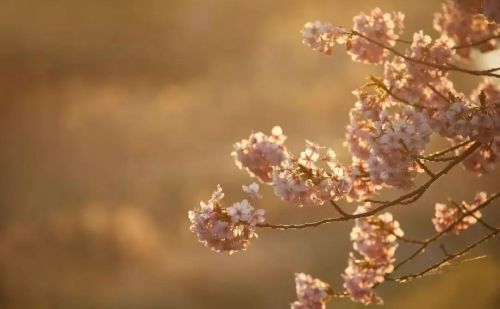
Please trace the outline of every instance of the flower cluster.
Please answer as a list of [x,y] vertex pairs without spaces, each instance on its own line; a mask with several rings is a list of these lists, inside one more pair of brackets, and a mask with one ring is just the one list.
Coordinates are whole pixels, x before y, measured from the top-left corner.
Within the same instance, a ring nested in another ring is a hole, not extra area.
[[344,28],[335,26],[329,23],[323,23],[319,21],[311,22],[306,23],[301,32],[303,36],[303,42],[314,50],[322,52],[328,55],[332,54],[332,48],[337,44],[346,44],[347,49],[353,60],[361,63],[380,64],[389,56],[389,52],[385,49],[370,42],[371,40],[388,47],[393,47],[402,32],[403,28],[404,15],[399,12],[385,13],[379,8],[375,8],[369,15],[363,14],[354,17],[353,22],[353,33],[348,33]]
[[418,62],[429,63],[435,65],[445,65],[451,63],[455,53],[456,52],[452,49],[455,43],[446,36],[442,36],[436,40],[433,39],[421,31],[414,34],[413,41],[407,54],[407,56],[414,60],[418,60],[420,62],[408,60],[406,62],[406,66],[408,73],[412,80],[417,80],[421,84],[427,84],[447,74],[447,71],[437,68],[433,68]]
[[323,23],[319,21],[309,22],[305,24],[301,32],[303,37],[303,43],[307,45],[313,49],[313,50],[321,52],[327,55],[331,55],[333,46],[337,44],[342,44],[346,43],[347,37],[347,33],[345,29],[341,27],[334,26],[329,23]]
[[235,203],[231,207],[225,208],[221,204],[224,194],[221,187],[219,185],[207,203],[200,202],[200,208],[189,211],[188,216],[191,223],[190,230],[197,235],[199,241],[216,252],[228,251],[230,254],[236,251],[244,250],[248,247],[250,239],[258,236],[256,232],[256,225],[264,222],[264,209],[254,209],[247,200]]
[[356,33],[362,34],[352,37],[348,44],[348,52],[354,61],[371,64],[381,64],[389,55],[389,51],[381,47],[374,44],[365,38],[366,37],[387,47],[393,47],[401,35],[403,28],[404,15],[400,12],[385,13],[379,8],[375,8],[369,15],[361,14],[354,17],[353,22],[354,22],[353,29]]
[[245,185],[242,186],[242,190],[246,193],[247,193],[250,198],[253,199],[262,199],[262,195],[259,192],[259,184],[255,183],[253,183],[247,186]]
[[[333,150],[328,149],[325,156],[321,157],[320,151],[325,148],[306,140],[306,149],[301,153],[299,158],[295,159],[291,157],[279,167],[275,168],[273,175],[273,185],[276,195],[282,199],[292,204],[300,206],[307,204],[321,205],[331,199],[337,199],[349,193],[351,186],[351,178],[349,173],[351,170],[341,165],[337,160]],[[318,161],[324,161],[328,167],[328,169],[321,167],[317,165]]]
[[463,95],[459,97],[454,97],[455,101],[451,101],[450,104],[444,105],[431,112],[429,122],[433,128],[433,130],[446,137],[459,140],[463,139],[476,140],[486,144],[492,142],[500,133],[500,86],[496,86],[487,78],[475,89],[468,100]]
[[448,91],[454,94],[453,83],[446,78],[447,76],[446,64],[452,63],[455,52],[452,48],[454,43],[446,36],[442,36],[436,40],[432,40],[430,36],[424,34],[421,31],[414,34],[412,44],[405,54],[406,58],[400,57],[396,57],[384,63],[384,84],[394,94],[393,101],[398,102],[404,101],[410,104],[417,104],[425,106],[427,108],[434,108],[437,102],[438,106],[448,102],[445,95],[443,103],[443,94],[447,95]]
[[[354,250],[349,254],[347,267],[342,275],[345,291],[340,295],[349,295],[352,300],[366,304],[383,304],[383,300],[373,290],[394,271],[395,256],[399,239],[422,244],[421,249],[398,264],[397,268],[416,257],[434,238],[420,242],[404,239],[399,223],[389,212],[380,214],[378,211],[394,205],[415,202],[431,184],[460,162],[467,169],[479,174],[490,173],[500,155],[500,86],[485,78],[469,96],[456,90],[448,71],[498,77],[499,68],[479,71],[459,67],[454,64],[458,57],[468,59],[475,48],[483,52],[494,49],[500,34],[500,25],[493,22],[498,16],[498,0],[476,0],[468,1],[450,0],[435,17],[434,26],[440,33],[440,37],[434,39],[420,31],[414,34],[405,51],[401,52],[393,48],[399,39],[403,29],[404,14],[398,12],[386,13],[377,7],[368,15],[363,13],[354,17],[352,31],[320,21],[306,23],[301,31],[304,45],[330,56],[335,45],[344,44],[353,61],[370,64],[383,64],[383,77],[370,76],[370,81],[353,93],[357,99],[349,114],[350,121],[347,127],[345,144],[352,156],[351,164],[341,164],[333,150],[306,140],[306,148],[296,157],[285,145],[286,138],[280,127],[274,127],[270,135],[258,132],[235,144],[231,155],[240,169],[244,169],[259,181],[272,187],[279,198],[293,205],[322,205],[331,201],[341,217],[296,225],[264,225],[264,210],[254,208],[249,202],[262,198],[257,183],[241,186],[249,198],[226,208],[222,206],[223,193],[220,185],[207,203],[200,202],[201,207],[189,212],[190,228],[204,245],[217,252],[245,250],[251,238],[257,237],[256,228],[296,229],[341,220],[356,220],[350,235]],[[432,222],[440,238],[445,232],[459,234],[481,219],[481,213],[477,208],[487,201],[487,193],[479,192],[472,203],[436,204]],[[335,295],[328,284],[303,273],[295,274],[297,301],[291,304],[291,309],[324,309],[326,301]],[[388,202],[366,199],[385,186],[406,189],[413,187],[417,175],[425,170],[431,179],[412,192]],[[429,156],[422,156],[434,133],[450,142],[452,147]],[[351,215],[343,211],[334,201],[344,197],[347,201],[369,201],[382,204],[379,208],[372,208],[370,203],[365,202]],[[449,162],[440,172],[434,172],[424,164],[425,160]],[[421,276],[427,272],[400,277],[401,281]],[[473,3],[472,8],[463,4]]]
[[[434,21],[434,28],[439,32],[446,35],[455,41],[456,45],[465,47],[457,50],[458,55],[464,58],[470,58],[473,48],[477,48],[482,52],[490,51],[496,48],[496,42],[494,39],[486,40],[490,37],[500,34],[500,25],[488,19],[483,15],[472,12],[452,1],[448,1],[443,7],[442,12],[436,14]],[[494,0],[485,7],[489,16],[495,16],[499,12],[494,10],[494,6],[498,6],[498,1],[495,5]],[[483,43],[475,46],[466,47],[470,45],[487,40]]]
[[[498,161],[500,157],[500,136],[496,136],[491,143],[482,146],[462,161],[462,165],[463,165],[465,169],[473,172],[480,176],[480,175],[489,174],[495,169],[496,161]],[[455,152],[458,154],[463,150],[459,149]]]
[[350,124],[347,128],[346,139],[346,144],[353,155],[366,163],[368,172],[372,182],[377,185],[385,185],[406,188],[410,187],[419,169],[415,162],[415,158],[422,152],[429,141],[432,132],[424,115],[411,108],[405,108],[399,113],[389,115],[385,109],[391,104],[377,93],[373,94],[362,91],[353,92],[359,98],[354,107],[350,112]]
[[291,309],[325,309],[325,302],[333,295],[333,291],[331,287],[326,283],[322,282],[321,280],[312,278],[311,276],[303,273],[296,273],[295,278],[297,298],[298,300],[291,304]]
[[[392,215],[388,212],[379,215],[356,219],[355,224],[350,235],[354,248],[362,257],[362,259],[356,259],[353,253],[350,254],[347,267],[343,275],[344,281],[344,287],[348,292],[352,300],[367,304],[382,304],[383,300],[373,292],[373,287],[378,284],[384,281],[385,276],[394,270],[393,264],[395,260],[394,256],[398,246],[397,237],[403,236],[403,232],[399,226],[399,222],[394,220]],[[355,213],[366,213],[370,208],[369,203],[363,206],[359,206]]]
[[[447,231],[449,233],[453,233],[458,234],[467,229],[481,217],[481,211],[475,211],[469,215],[464,216],[464,214],[472,211],[487,200],[487,194],[484,192],[478,192],[475,197],[473,203],[469,204],[464,201],[461,204],[453,203],[453,207],[449,207],[448,205],[440,203],[436,203],[435,208],[435,217],[431,220],[437,232]],[[449,228],[453,225],[453,228]]]
[[283,133],[280,127],[274,127],[270,136],[266,135],[262,132],[252,133],[249,138],[235,144],[234,146],[234,150],[231,154],[234,159],[236,164],[240,169],[245,168],[252,177],[256,177],[260,181],[264,183],[269,183],[272,179],[272,175],[273,167],[278,166],[287,159],[288,155],[284,143],[286,137]]

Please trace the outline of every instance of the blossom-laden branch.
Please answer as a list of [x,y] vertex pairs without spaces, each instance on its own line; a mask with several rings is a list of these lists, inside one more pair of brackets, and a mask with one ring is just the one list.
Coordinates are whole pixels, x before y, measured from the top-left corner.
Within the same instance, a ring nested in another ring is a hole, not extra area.
[[[352,253],[349,259],[349,276],[344,276],[346,291],[336,293],[332,297],[343,297],[350,296],[353,300],[368,304],[381,304],[383,300],[372,291],[385,280],[403,283],[420,278],[447,265],[452,261],[462,256],[484,242],[494,237],[500,232],[500,228],[487,227],[492,232],[456,253],[449,253],[443,248],[445,256],[442,260],[429,266],[418,273],[395,277],[389,275],[424,252],[425,248],[434,243],[444,235],[453,231],[459,226],[468,226],[468,218],[475,216],[497,198],[500,197],[500,193],[493,194],[487,200],[485,194],[479,193],[475,199],[476,206],[471,208],[464,207],[464,211],[452,222],[448,222],[448,226],[431,237],[421,241],[409,239],[404,237],[398,223],[392,220],[392,216],[387,217],[388,213],[374,217],[365,218],[356,220],[356,224],[351,233],[351,238],[354,242],[354,248],[372,259],[367,261],[354,260]],[[419,248],[407,258],[392,266],[396,246],[393,242],[395,239],[414,244],[420,244]],[[351,282],[352,278],[358,278],[358,281]],[[388,268],[386,262],[381,262],[386,260],[390,263]],[[379,262],[373,262],[375,257]]]
[[474,208],[463,213],[454,221],[445,228],[439,232],[430,237],[423,241],[422,245],[410,255],[406,258],[402,260],[395,265],[395,271],[401,267],[409,262],[415,258],[424,251],[427,247],[446,234],[452,231],[455,227],[463,222],[463,219],[486,207],[493,201],[500,196],[500,192],[492,195],[485,201],[479,205]]
[[[479,46],[484,44],[490,42],[491,40],[500,39],[500,34],[495,34],[475,42],[469,43],[470,44],[459,45],[452,48],[457,49],[461,49]],[[496,71],[500,69],[500,68],[493,68],[489,70],[492,71]]]
[[[500,39],[500,34],[495,34],[490,36],[489,36],[474,42],[466,44],[455,46],[451,48],[457,50],[468,48],[475,47],[488,43],[493,40]],[[412,42],[411,40],[399,39],[395,41],[410,45]],[[493,68],[488,70],[486,70],[492,72],[500,70],[500,68]]]
[[391,201],[382,204],[366,212],[355,214],[345,214],[338,217],[327,218],[318,221],[298,224],[272,224],[268,223],[258,224],[257,227],[275,229],[279,230],[300,229],[315,227],[334,222],[354,220],[353,219],[371,216],[390,207],[400,204],[405,204],[410,201],[413,202],[422,196],[433,183],[446,174],[454,167],[462,162],[466,158],[480,147],[482,145],[476,142],[455,159],[426,182],[418,188],[407,194],[405,194]]
[[[262,199],[257,182],[241,188],[249,197],[228,207],[222,205],[223,193],[220,185],[207,203],[201,202],[200,207],[189,212],[190,229],[204,245],[217,252],[245,251],[259,228],[285,230],[315,227],[334,222],[353,221],[354,225],[350,235],[354,251],[349,254],[347,267],[342,275],[344,291],[334,292],[330,285],[307,274],[299,273],[295,276],[297,300],[290,304],[292,309],[325,309],[327,300],[338,297],[346,297],[365,304],[382,304],[384,300],[373,291],[383,281],[407,282],[438,270],[499,233],[500,229],[485,221],[480,211],[499,197],[500,192],[487,197],[486,192],[479,192],[472,203],[450,201],[451,205],[436,203],[433,224],[437,233],[423,240],[408,238],[390,212],[381,212],[397,205],[410,205],[420,199],[432,185],[458,165],[479,175],[490,173],[500,155],[500,86],[485,78],[469,96],[456,90],[448,74],[453,71],[474,75],[500,78],[500,68],[470,70],[454,64],[455,60],[470,59],[472,50],[485,52],[495,49],[500,33],[500,26],[483,16],[464,11],[454,2],[448,2],[434,18],[434,28],[442,34],[435,40],[421,31],[414,34],[411,42],[401,39],[405,16],[399,12],[386,13],[377,7],[370,13],[356,16],[351,30],[319,22],[307,23],[302,30],[303,43],[320,52],[331,55],[333,46],[344,43],[353,61],[369,64],[383,64],[384,70],[381,79],[370,75],[370,82],[355,91],[356,101],[349,113],[350,121],[346,129],[346,146],[352,156],[351,164],[339,163],[333,150],[306,140],[306,149],[296,157],[285,144],[287,138],[280,127],[274,127],[269,135],[257,132],[235,144],[231,154],[237,166],[262,184],[269,185],[281,200],[297,207],[331,205],[339,215],[317,221],[298,224],[272,224],[265,221],[263,209],[255,209],[249,200]],[[477,222],[491,232],[462,250],[450,254],[441,244],[445,258],[415,274],[392,276],[393,272],[413,260],[446,234],[453,233],[458,235]],[[434,134],[447,139],[452,146],[426,156],[425,150]],[[403,189],[409,192],[389,201],[372,199],[378,191],[386,187]],[[414,245],[417,249],[396,264],[395,254],[400,242]],[[337,202],[342,199],[359,204],[353,214]],[[444,167],[436,172],[427,166],[427,162],[445,162]],[[426,172],[427,180],[415,188],[417,174]],[[410,44],[404,52],[398,51],[395,47],[398,42]]]
[[406,60],[412,62],[430,67],[446,71],[455,71],[469,74],[477,76],[487,76],[491,77],[500,78],[500,74],[494,73],[497,69],[489,70],[472,70],[463,68],[447,63],[443,64],[433,63],[410,57],[402,53],[391,47],[385,45],[357,31],[352,30],[349,34],[361,37],[375,45],[379,47],[389,51],[393,54]]
[[445,258],[438,262],[415,274],[406,275],[398,277],[392,278],[385,278],[388,280],[395,281],[401,283],[405,283],[415,279],[418,279],[432,272],[436,271],[440,269],[444,266],[449,265],[450,262],[462,256],[478,246],[494,237],[499,233],[500,233],[500,229],[497,229],[484,236],[480,239],[472,243],[463,249],[455,253],[446,255]]

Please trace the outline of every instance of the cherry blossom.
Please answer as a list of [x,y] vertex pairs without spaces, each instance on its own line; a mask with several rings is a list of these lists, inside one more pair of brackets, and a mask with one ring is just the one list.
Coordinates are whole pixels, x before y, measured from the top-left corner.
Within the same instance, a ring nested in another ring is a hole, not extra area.
[[298,300],[291,304],[291,309],[322,309],[326,308],[325,303],[331,296],[333,292],[332,288],[326,283],[318,279],[316,279],[307,274],[301,273],[296,273],[295,278],[297,298]]
[[[482,41],[492,36],[500,34],[500,25],[488,19],[483,15],[472,12],[458,5],[453,1],[448,1],[443,7],[442,12],[436,14],[434,20],[434,28],[439,32],[446,35],[455,41],[455,45],[468,45]],[[481,52],[487,52],[496,48],[497,44],[495,40],[491,39],[482,44],[471,47],[461,48],[457,50],[458,55],[464,58],[470,58],[473,49],[477,49]],[[489,11],[488,15],[497,16],[498,11],[495,12],[493,8],[495,4],[489,4],[484,8]],[[495,0],[487,2],[495,2]]]
[[[367,304],[382,304],[384,301],[373,292],[374,286],[384,281],[387,274],[391,273],[394,269],[395,253],[398,246],[397,238],[404,235],[403,231],[400,229],[399,222],[394,220],[393,215],[387,212],[379,215],[360,218],[355,219],[355,225],[351,232],[350,237],[353,242],[353,247],[363,258],[357,260],[351,251],[348,261],[348,266],[342,276],[344,280],[344,287],[348,292],[352,300]],[[365,213],[371,209],[371,205],[368,203],[358,207],[355,213],[358,214]]]
[[[451,230],[447,233],[454,233],[458,235],[463,231],[469,228],[472,224],[476,223],[478,218],[482,216],[480,211],[475,211],[470,215],[466,216],[460,220],[464,213],[469,212],[474,209],[487,200],[487,194],[484,192],[478,192],[475,197],[473,203],[469,204],[464,201],[460,204],[455,204],[451,207],[442,203],[436,203],[435,208],[435,217],[431,220],[437,232],[442,232],[447,230],[451,225],[455,224]],[[458,221],[458,224],[454,223]]]
[[[454,71],[479,76],[499,77],[500,69],[478,70],[466,69],[455,62],[470,58],[474,49],[485,52],[496,48],[500,26],[493,21],[498,19],[498,6],[490,0],[449,0],[435,17],[433,26],[440,33],[435,39],[421,31],[413,34],[411,42],[400,39],[403,28],[404,15],[399,12],[388,13],[376,8],[369,14],[354,16],[352,30],[317,21],[306,23],[301,31],[303,43],[316,51],[330,55],[334,46],[344,44],[353,61],[369,64],[383,64],[383,76],[370,76],[369,81],[354,92],[355,102],[350,110],[344,145],[351,155],[350,162],[343,163],[338,160],[334,150],[306,140],[305,149],[296,156],[284,144],[287,138],[279,127],[274,127],[270,135],[258,132],[235,144],[231,154],[237,166],[262,183],[271,186],[278,198],[294,206],[333,204],[340,216],[299,224],[265,224],[264,210],[254,208],[251,204],[262,198],[258,182],[241,186],[248,197],[226,208],[221,205],[224,194],[219,185],[207,203],[201,202],[200,207],[189,212],[190,228],[204,245],[217,252],[246,250],[258,227],[278,229],[299,229],[340,221],[355,221],[350,233],[353,249],[349,254],[346,268],[342,275],[344,292],[334,294],[329,284],[303,273],[295,274],[297,300],[291,304],[291,309],[324,309],[326,301],[335,295],[348,296],[354,301],[366,304],[383,304],[383,300],[373,289],[386,280],[401,282],[421,277],[460,256],[464,251],[455,254],[417,274],[398,276],[390,275],[398,268],[423,252],[427,245],[447,233],[460,234],[478,221],[487,227],[480,211],[474,209],[486,202],[488,197],[485,192],[478,192],[472,203],[436,203],[432,222],[438,234],[422,241],[403,238],[404,233],[391,213],[383,211],[392,206],[414,203],[435,182],[459,164],[480,176],[491,172],[500,156],[500,86],[487,77],[468,95],[456,89],[449,72]],[[371,198],[386,186],[408,190],[416,185],[417,174],[424,172],[430,177],[418,187],[394,200],[382,201]],[[396,264],[396,252],[399,247],[398,240],[421,245],[412,255]],[[432,137],[438,137],[449,142],[450,148],[431,154],[425,154]],[[356,201],[358,205],[353,215],[335,202],[341,198],[350,203]],[[445,165],[439,170],[426,163],[430,162]],[[487,236],[466,248],[470,248],[492,237]],[[403,48],[393,48],[399,40],[406,44]],[[490,200],[500,195],[492,194]]]
[[390,115],[386,112],[386,107],[391,105],[387,98],[376,93],[372,94],[362,91],[354,92],[358,99],[354,107],[350,112],[351,124],[347,127],[346,140],[346,145],[356,158],[366,163],[366,170],[374,184],[407,188],[412,186],[415,176],[419,170],[414,159],[422,152],[429,141],[432,131],[424,114],[408,107],[401,110],[401,112]]
[[251,176],[256,178],[263,183],[269,183],[272,178],[273,167],[278,166],[288,157],[287,151],[284,142],[286,138],[280,127],[277,126],[273,128],[270,137],[262,133],[263,132],[252,133],[249,138],[235,144],[234,146],[234,150],[231,154],[233,157],[238,168],[242,169],[246,169]]
[[[465,169],[475,173],[479,176],[492,173],[495,168],[496,164],[500,157],[500,136],[496,136],[491,143],[487,145],[483,145],[469,156],[462,161],[462,165],[463,165]],[[462,149],[459,149],[455,152],[459,155]]]
[[190,230],[197,235],[199,241],[216,252],[220,252],[227,251],[231,254],[236,251],[245,250],[248,246],[251,238],[257,237],[256,228],[256,224],[264,223],[264,209],[254,209],[247,200],[236,203],[231,207],[225,209],[221,204],[224,194],[221,187],[219,185],[207,203],[200,202],[200,207],[188,212],[188,217],[191,223]]
[[347,32],[344,28],[335,26],[329,23],[323,23],[319,21],[311,22],[306,23],[301,32],[303,37],[303,43],[316,50],[331,56],[333,46],[340,44],[346,44],[346,47],[353,60],[361,63],[380,64],[389,56],[389,51],[367,40],[364,36],[381,44],[388,47],[393,47],[402,33],[403,27],[404,16],[401,12],[385,13],[379,8],[375,8],[369,15],[363,13],[353,18],[353,33]]
[[262,195],[259,192],[259,184],[258,184],[254,182],[247,186],[245,185],[242,186],[242,190],[246,193],[248,194],[251,199],[262,199]]
[[231,218],[232,222],[235,223],[241,221],[246,222],[250,222],[253,217],[252,213],[253,209],[253,208],[247,200],[243,200],[243,201],[235,203],[234,203],[232,207],[228,207],[227,209],[227,213]]
[[[438,65],[442,65],[451,63],[455,52],[453,48],[455,43],[446,36],[442,36],[436,40],[433,39],[421,31],[414,34],[413,41],[406,55],[412,59]],[[430,67],[429,65],[425,65],[412,60],[406,60],[406,68],[413,81],[414,80],[418,80],[420,84],[426,84],[447,75],[447,71],[437,68]]]
[[[353,22],[353,30],[387,47],[393,47],[400,36],[403,29],[404,14],[400,12],[385,13],[379,8],[375,8],[369,15],[361,14],[354,17]],[[381,64],[390,54],[388,50],[376,45],[359,35],[352,36],[348,43],[348,52],[351,56],[353,61],[371,64]]]
[[384,274],[380,272],[377,268],[372,267],[369,263],[364,260],[357,260],[351,252],[348,261],[348,266],[342,276],[344,280],[343,286],[347,291],[353,301],[360,302],[366,305],[371,304],[375,304],[382,305],[384,300],[374,293],[373,288],[375,285],[383,281]]
[[347,38],[347,34],[345,29],[341,27],[336,27],[329,23],[323,23],[319,21],[309,22],[305,24],[301,32],[303,37],[303,43],[311,48],[316,51],[319,51],[327,55],[331,55],[333,46],[337,44],[344,44]]
[[486,144],[491,143],[500,133],[500,86],[494,85],[490,79],[484,79],[472,93],[469,99],[462,95],[458,96],[452,95],[449,104],[441,105],[433,111],[429,113],[429,123],[434,131],[445,137],[455,140],[462,140],[464,139],[477,140]]
[[[351,189],[351,185],[352,179],[348,168],[338,162],[336,159],[334,151],[330,149],[326,150],[326,154],[322,154],[326,148],[306,140],[306,148],[300,155],[299,159],[295,159],[291,157],[280,166],[275,168],[273,174],[273,180],[272,184],[276,195],[282,199],[290,203],[298,206],[309,205],[322,205],[327,201],[331,199],[338,199],[345,196]],[[325,168],[317,164],[322,162],[327,166]]]

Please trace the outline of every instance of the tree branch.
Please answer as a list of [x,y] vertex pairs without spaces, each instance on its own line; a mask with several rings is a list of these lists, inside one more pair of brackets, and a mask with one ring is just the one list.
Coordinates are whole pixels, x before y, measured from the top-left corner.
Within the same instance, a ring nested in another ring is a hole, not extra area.
[[442,231],[437,233],[431,237],[425,240],[419,248],[409,256],[398,263],[394,266],[394,271],[398,269],[416,257],[421,253],[431,244],[444,235],[449,232],[466,217],[483,208],[487,206],[494,200],[499,197],[500,197],[500,193],[497,193],[490,196],[485,202],[470,210],[466,212],[463,212],[461,216],[455,221]]
[[372,39],[357,31],[352,30],[350,34],[357,35],[374,44],[380,47],[389,51],[395,55],[400,57],[408,61],[431,67],[442,70],[451,71],[455,71],[469,74],[477,76],[489,76],[493,77],[500,78],[500,74],[492,73],[497,70],[471,70],[459,67],[454,65],[448,64],[444,64],[444,65],[432,63],[409,57],[400,52],[393,48],[385,45],[377,41]]
[[341,221],[347,221],[358,218],[366,217],[374,215],[383,210],[398,204],[406,205],[412,203],[422,196],[433,183],[446,174],[454,167],[460,163],[482,145],[477,141],[473,145],[468,148],[460,155],[426,182],[418,188],[411,192],[393,200],[380,205],[366,212],[357,214],[348,214],[344,216],[328,218],[314,222],[295,224],[269,224],[271,223],[258,224],[257,227],[265,228],[269,228],[281,230],[296,229],[300,229],[320,226],[324,224]]
[[439,269],[445,265],[449,262],[462,256],[476,247],[482,243],[494,237],[499,233],[500,233],[500,229],[496,229],[496,230],[488,234],[477,241],[471,244],[462,250],[452,254],[447,254],[445,258],[438,262],[428,267],[419,273],[402,276],[394,278],[388,277],[387,280],[395,281],[401,283],[405,283],[415,279],[418,279],[431,272]]

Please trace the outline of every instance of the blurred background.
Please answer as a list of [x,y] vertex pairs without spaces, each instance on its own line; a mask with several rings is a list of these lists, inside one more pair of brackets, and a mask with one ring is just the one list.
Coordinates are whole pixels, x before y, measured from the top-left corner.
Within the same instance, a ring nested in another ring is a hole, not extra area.
[[[207,199],[217,184],[224,186],[228,204],[242,197],[240,186],[251,182],[245,172],[237,170],[230,155],[233,143],[248,136],[251,130],[269,132],[272,126],[281,124],[295,153],[302,149],[306,138],[334,148],[345,163],[350,161],[342,145],[349,109],[354,102],[351,91],[365,82],[368,73],[381,75],[381,68],[352,63],[341,46],[328,58],[302,45],[299,31],[305,22],[318,19],[349,27],[353,16],[361,11],[368,12],[375,6],[406,13],[406,38],[421,28],[432,35],[432,13],[440,8],[440,0],[407,1],[385,0],[374,1],[224,0],[79,1],[43,0],[2,0],[0,7],[0,308],[285,308],[295,299],[293,272],[306,272],[331,283],[334,289],[341,289],[341,277],[351,245],[348,236],[352,223],[333,224],[309,230],[285,231],[259,230],[260,238],[253,241],[248,251],[231,256],[215,253],[202,246],[188,229],[187,211]],[[388,308],[500,308],[500,263],[499,240],[494,240],[470,253],[469,258],[486,254],[485,258],[456,266],[441,274],[403,285],[387,283],[380,290]],[[435,201],[445,202],[448,197],[471,200],[477,190],[499,191],[499,172],[481,179],[458,169],[440,181],[415,206],[393,209],[408,237],[423,238],[433,233],[431,221]],[[265,197],[258,206],[266,209],[268,222],[285,223],[309,221],[333,214],[331,208],[295,208],[279,201],[268,187],[263,189]],[[481,226],[476,226],[459,239],[452,236],[445,239],[449,251],[460,248],[485,233]],[[441,251],[433,248],[402,272],[416,271],[443,257]],[[478,56],[472,67],[500,66],[500,53]],[[458,88],[468,92],[480,81],[455,75]],[[347,300],[334,300],[330,308],[364,308]],[[483,214],[494,224],[500,217],[498,203]],[[403,244],[398,253],[403,257],[413,248]],[[445,144],[435,139],[431,148],[438,149]]]

